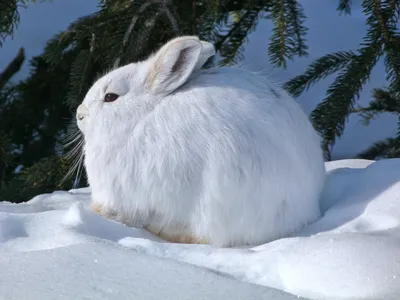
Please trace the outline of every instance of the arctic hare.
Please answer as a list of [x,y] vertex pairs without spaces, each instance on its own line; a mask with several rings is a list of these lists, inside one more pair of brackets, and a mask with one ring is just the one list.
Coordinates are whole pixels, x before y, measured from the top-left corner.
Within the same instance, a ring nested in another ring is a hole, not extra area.
[[116,218],[132,225],[144,227],[168,241],[187,243],[205,243],[223,247],[260,244],[283,237],[320,217],[319,198],[325,179],[324,163],[319,137],[299,105],[285,92],[262,76],[240,68],[226,67],[200,70],[206,60],[215,54],[214,46],[193,36],[183,36],[170,41],[145,61],[130,64],[111,71],[96,82],[90,89],[77,111],[78,126],[84,135],[85,165],[92,194],[91,208],[107,217]]

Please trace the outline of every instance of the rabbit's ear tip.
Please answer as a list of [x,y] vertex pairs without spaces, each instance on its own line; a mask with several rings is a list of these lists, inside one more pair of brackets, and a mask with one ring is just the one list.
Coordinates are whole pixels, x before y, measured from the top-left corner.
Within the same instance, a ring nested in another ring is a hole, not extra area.
[[197,37],[189,36],[182,36],[169,41],[159,50],[151,60],[149,73],[146,80],[147,87],[154,92],[158,92],[167,94],[180,87],[186,81],[193,71],[202,50],[202,45],[200,41]]
[[191,35],[186,35],[184,36],[178,36],[170,40],[166,43],[166,45],[171,44],[182,42],[191,41],[195,41],[200,42],[200,40],[197,36]]
[[214,46],[212,43],[204,41],[200,41],[202,46],[202,49],[198,59],[197,63],[195,67],[195,70],[201,69],[208,59],[216,54],[216,51]]
[[201,40],[200,42],[201,42],[203,49],[206,49],[215,52],[215,48],[213,44],[209,42]]

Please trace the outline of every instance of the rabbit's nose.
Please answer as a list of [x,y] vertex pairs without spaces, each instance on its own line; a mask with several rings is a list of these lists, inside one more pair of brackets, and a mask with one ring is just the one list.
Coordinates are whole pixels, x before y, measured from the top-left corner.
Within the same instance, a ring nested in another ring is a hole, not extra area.
[[85,105],[82,104],[78,106],[77,110],[76,117],[78,120],[78,121],[82,121],[88,114],[88,113],[87,109]]

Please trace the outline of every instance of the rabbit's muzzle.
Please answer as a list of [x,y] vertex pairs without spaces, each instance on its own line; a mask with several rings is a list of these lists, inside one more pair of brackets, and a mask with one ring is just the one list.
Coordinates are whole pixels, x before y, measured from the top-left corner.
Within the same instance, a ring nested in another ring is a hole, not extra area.
[[79,128],[83,133],[84,130],[85,122],[88,116],[88,110],[86,106],[82,104],[78,106],[76,114],[77,124]]

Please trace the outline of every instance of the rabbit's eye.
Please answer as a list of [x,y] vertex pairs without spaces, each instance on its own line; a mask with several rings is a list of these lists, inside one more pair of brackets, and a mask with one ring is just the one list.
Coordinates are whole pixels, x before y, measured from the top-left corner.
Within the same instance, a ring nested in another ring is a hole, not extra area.
[[111,93],[107,93],[104,98],[104,102],[112,102],[118,99],[119,96],[117,94]]

